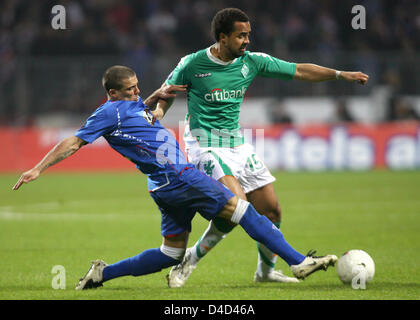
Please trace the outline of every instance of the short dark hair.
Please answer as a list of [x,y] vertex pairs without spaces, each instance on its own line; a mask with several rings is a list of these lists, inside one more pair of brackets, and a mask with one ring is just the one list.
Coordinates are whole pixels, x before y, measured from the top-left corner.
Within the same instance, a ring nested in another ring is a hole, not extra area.
[[113,66],[108,68],[104,73],[102,79],[102,84],[107,93],[110,89],[114,89],[118,90],[122,88],[122,80],[135,76],[136,74],[131,68],[124,66],[119,65],[115,65]]
[[223,34],[229,35],[233,30],[235,21],[244,22],[248,22],[249,18],[242,10],[235,8],[226,8],[217,12],[212,21],[211,26],[211,31],[216,41],[220,41],[220,33],[225,33]]

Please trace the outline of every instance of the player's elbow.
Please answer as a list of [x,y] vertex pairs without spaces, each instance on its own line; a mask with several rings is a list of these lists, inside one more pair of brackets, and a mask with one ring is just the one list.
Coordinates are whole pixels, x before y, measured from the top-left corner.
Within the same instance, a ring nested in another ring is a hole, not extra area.
[[310,72],[308,72],[309,64],[296,64],[296,71],[294,76],[293,79],[298,80],[307,81],[311,81]]
[[67,149],[72,153],[76,152],[77,151],[83,146],[86,144],[87,144],[87,142],[80,138],[75,136],[73,136],[64,140],[63,142],[66,146]]
[[295,80],[304,80],[304,76],[303,71],[301,65],[302,64],[297,64],[296,66],[296,70],[295,74],[293,78]]

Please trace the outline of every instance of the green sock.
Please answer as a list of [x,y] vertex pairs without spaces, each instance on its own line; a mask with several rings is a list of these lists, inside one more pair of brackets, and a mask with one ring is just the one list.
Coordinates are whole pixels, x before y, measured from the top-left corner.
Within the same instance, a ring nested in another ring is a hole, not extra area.
[[193,252],[192,257],[196,264],[201,258],[202,258],[226,236],[235,226],[230,224],[226,222],[226,220],[222,218],[217,217],[211,221],[208,227],[199,240],[195,243]]

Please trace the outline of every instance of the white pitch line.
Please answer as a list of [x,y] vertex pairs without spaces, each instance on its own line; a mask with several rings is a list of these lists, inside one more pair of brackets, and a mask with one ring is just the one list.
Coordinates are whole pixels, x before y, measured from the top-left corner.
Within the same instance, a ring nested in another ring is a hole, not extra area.
[[[80,207],[86,205],[94,204],[98,202],[98,200],[94,199],[88,199],[84,200],[80,200],[58,201],[42,202],[34,203],[20,204],[19,206],[15,206],[15,208],[19,207],[20,208],[25,208],[29,207],[32,209],[44,210],[45,209],[56,209],[61,207],[65,205],[66,206]],[[102,199],[100,200],[101,204],[107,203],[113,203],[117,201],[118,200],[112,199]],[[9,209],[14,207],[12,206],[5,206],[1,207],[0,205],[0,211],[3,209]]]
[[[42,202],[34,203],[22,204],[18,206],[0,206],[0,220],[65,220],[119,220],[129,218],[139,218],[145,215],[144,213],[138,212],[120,214],[116,213],[100,213],[96,212],[92,213],[68,212],[57,213],[52,211],[56,211],[64,206],[69,206],[75,208],[79,208],[96,202],[96,200],[92,200],[74,200],[61,202],[57,201]],[[100,201],[102,205],[105,202],[115,202],[115,199],[105,199]],[[156,216],[160,218],[160,214]]]
[[86,214],[65,212],[61,213],[27,213],[7,211],[0,211],[0,220],[34,220],[38,221],[40,220],[44,221],[48,221],[71,220],[120,220],[129,217],[133,219],[134,215],[130,215],[124,214],[125,215],[111,214],[89,213]]
[[[53,220],[116,220],[137,219],[141,219],[146,217],[149,219],[161,219],[157,209],[150,212],[140,212],[142,211],[121,214],[115,213],[107,213],[91,212],[87,213],[73,212],[60,212],[62,213],[54,212],[42,212],[42,209],[55,209],[55,202],[47,203],[30,204],[17,207],[9,206],[0,206],[0,220],[34,220],[38,221],[40,220],[44,221]],[[22,212],[21,210],[26,207],[30,207],[31,211],[29,212]],[[61,206],[61,204],[57,203],[57,208]],[[36,211],[32,211],[32,209],[36,209]]]
[[354,201],[338,201],[324,202],[300,203],[290,204],[289,207],[307,207],[321,209],[329,208],[334,207],[346,207],[350,208],[357,207],[376,207],[391,206],[398,207],[402,204],[406,205],[417,205],[420,210],[420,200],[412,200],[390,201],[367,201],[358,199]]

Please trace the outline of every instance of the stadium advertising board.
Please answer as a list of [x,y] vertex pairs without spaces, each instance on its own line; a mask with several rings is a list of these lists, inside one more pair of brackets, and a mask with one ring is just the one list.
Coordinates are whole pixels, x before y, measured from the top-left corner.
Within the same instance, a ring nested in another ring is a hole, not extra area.
[[[257,153],[270,169],[291,171],[298,170],[315,171],[324,170],[367,170],[380,168],[399,169],[411,169],[420,168],[420,122],[405,122],[403,123],[388,123],[371,125],[359,124],[340,125],[272,126],[257,129],[245,128],[245,137],[251,139],[256,148]],[[0,160],[0,172],[24,170],[33,166],[49,151],[51,147],[64,138],[75,133],[76,129],[46,129],[28,128],[24,129],[8,128],[0,128],[0,146],[2,153]],[[110,148],[104,139],[100,138],[94,143],[83,148],[69,160],[64,161],[51,169],[59,171],[96,170],[101,171],[114,170],[127,170],[134,169],[133,165]],[[182,129],[175,128],[172,132],[176,134],[177,138],[182,137]]]
[[297,128],[293,127],[272,127],[264,129],[264,161],[271,168],[290,170],[366,170],[378,168],[403,169],[409,169],[420,168],[420,123],[413,123],[390,123],[374,125],[362,125],[356,124],[341,126],[314,125]]

